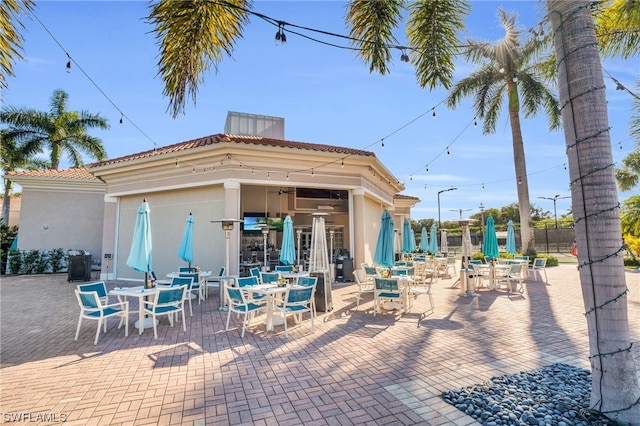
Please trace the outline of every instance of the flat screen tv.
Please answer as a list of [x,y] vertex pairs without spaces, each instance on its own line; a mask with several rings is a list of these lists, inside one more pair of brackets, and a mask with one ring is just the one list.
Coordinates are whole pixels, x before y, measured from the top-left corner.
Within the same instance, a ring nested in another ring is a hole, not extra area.
[[265,217],[259,217],[245,216],[243,220],[244,220],[243,229],[246,232],[261,232],[261,225],[265,224]]

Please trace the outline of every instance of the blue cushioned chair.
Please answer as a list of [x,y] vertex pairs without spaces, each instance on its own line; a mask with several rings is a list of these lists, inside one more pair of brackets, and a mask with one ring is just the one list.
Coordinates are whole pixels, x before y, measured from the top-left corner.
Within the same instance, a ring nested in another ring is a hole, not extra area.
[[157,325],[156,316],[167,315],[171,326],[173,327],[174,315],[180,312],[182,313],[183,332],[186,331],[186,325],[184,313],[184,300],[187,289],[186,285],[172,287],[157,287],[155,297],[152,301],[144,301],[144,312],[151,315],[153,319],[154,335],[155,339],[158,339],[157,330]]
[[255,303],[249,300],[245,296],[245,292],[239,287],[233,287],[228,285],[228,283],[224,283],[224,290],[227,296],[228,308],[228,312],[225,331],[228,331],[231,314],[233,312],[239,315],[244,315],[241,337],[244,337],[247,323],[250,317],[254,317],[255,313],[263,309],[265,305]]
[[[240,277],[236,279],[237,284],[239,288],[261,284],[259,278],[255,276],[250,276],[248,277]],[[251,302],[258,303],[262,303],[266,302],[266,296],[262,294],[251,294],[251,292],[244,292],[247,299]]]
[[120,316],[120,322],[117,328],[121,328],[123,321],[125,325],[125,336],[128,336],[128,301],[124,301],[116,303],[103,305],[97,291],[81,291],[75,288],[75,293],[81,309],[80,315],[74,340],[77,341],[79,336],[82,320],[83,318],[87,319],[98,320],[98,324],[94,344],[97,345],[102,324],[106,334],[107,328],[107,318],[114,316]]
[[86,292],[95,291],[100,299],[102,304],[104,305],[108,304],[108,295],[104,281],[99,281],[101,282],[96,282],[77,285],[77,289],[82,292]]
[[261,272],[261,274],[260,278],[262,283],[278,283],[280,278],[280,273],[278,272]]
[[199,305],[203,299],[204,301],[204,286],[202,282],[201,283],[201,278],[199,273],[180,273],[179,277],[189,277],[193,279],[193,283],[187,290],[187,297],[189,301],[191,311],[191,307],[192,303],[190,294],[196,293],[198,300]]
[[297,322],[301,321],[303,312],[309,312],[311,317],[312,333],[314,330],[314,321],[315,315],[313,307],[313,303],[315,288],[315,284],[311,286],[288,286],[285,296],[281,302],[277,302],[276,309],[282,313],[285,319],[284,323],[285,337],[288,337],[287,316],[294,315]]
[[400,291],[397,278],[387,278],[375,277],[374,302],[374,317],[376,314],[382,301],[393,301],[402,304],[402,295]]

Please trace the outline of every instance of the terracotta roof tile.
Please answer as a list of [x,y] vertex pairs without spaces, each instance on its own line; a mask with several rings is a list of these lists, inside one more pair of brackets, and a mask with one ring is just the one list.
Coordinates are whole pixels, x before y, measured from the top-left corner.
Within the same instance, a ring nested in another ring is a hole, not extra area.
[[175,153],[180,152],[199,147],[226,142],[231,142],[258,145],[320,151],[350,155],[369,156],[376,156],[373,152],[329,145],[290,141],[275,139],[252,136],[246,136],[218,134],[208,136],[158,148],[151,150],[125,156],[90,164],[88,167],[93,167],[119,163],[149,157],[160,154]]
[[30,170],[10,171],[5,174],[8,176],[19,176],[42,177],[57,179],[66,179],[89,180],[99,180],[94,176],[88,172],[86,168],[72,168],[70,169],[48,170]]
[[394,199],[398,199],[413,200],[420,201],[420,198],[403,194],[395,194],[394,197]]

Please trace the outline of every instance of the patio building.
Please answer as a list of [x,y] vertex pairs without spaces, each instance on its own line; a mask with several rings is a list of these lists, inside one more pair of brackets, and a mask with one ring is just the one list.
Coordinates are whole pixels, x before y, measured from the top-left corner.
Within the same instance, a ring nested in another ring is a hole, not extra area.
[[[59,237],[72,230],[85,236],[97,230],[100,235],[98,248],[84,242],[102,262],[101,279],[142,279],[141,274],[126,266],[137,210],[144,198],[149,203],[153,238],[153,269],[160,278],[177,268],[182,263],[177,254],[187,216],[192,213],[194,220],[194,264],[205,270],[216,270],[225,264],[225,234],[220,224],[211,222],[224,218],[244,219],[245,224],[237,224],[230,235],[229,275],[239,274],[239,262],[264,259],[264,236],[254,223],[267,220],[274,225],[289,214],[300,231],[301,264],[310,241],[313,212],[326,212],[327,234],[333,233],[333,255],[351,256],[357,268],[363,262],[372,262],[382,211],[387,208],[394,216],[397,232],[401,233],[402,222],[419,199],[399,193],[405,188],[372,152],[336,146],[290,141],[270,137],[217,134],[88,165],[84,177],[77,171],[20,172],[10,173],[6,176],[23,187],[23,206],[19,244],[20,249],[48,249],[62,246],[60,242],[42,241],[40,234],[45,232]],[[40,208],[50,202],[44,198],[58,199],[65,207],[67,225],[44,231],[41,225],[57,214],[56,210]],[[267,236],[268,258],[273,262],[280,247],[281,232],[272,229]],[[103,203],[98,207],[85,204],[83,195],[96,197],[96,190]],[[74,198],[59,189],[73,193],[74,186],[79,189],[91,187],[92,191],[78,191]],[[64,248],[83,249],[70,241]],[[76,178],[61,180],[55,178],[59,174]],[[33,186],[34,173],[38,175],[38,186]]]

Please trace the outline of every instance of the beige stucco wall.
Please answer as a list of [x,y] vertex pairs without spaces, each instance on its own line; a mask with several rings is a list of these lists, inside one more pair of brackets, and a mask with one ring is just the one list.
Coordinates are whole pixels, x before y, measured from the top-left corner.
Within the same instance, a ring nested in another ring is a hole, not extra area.
[[194,220],[194,265],[198,265],[204,270],[218,270],[225,263],[225,238],[220,224],[210,221],[224,217],[224,185],[209,186],[120,197],[117,210],[117,240],[115,273],[118,279],[127,279],[142,280],[144,276],[126,265],[131,246],[131,242],[137,211],[145,197],[149,205],[153,247],[153,268],[159,279],[181,266],[188,266],[185,262],[177,257],[177,253],[183,234],[187,217],[192,212]]
[[23,188],[21,211],[21,225],[19,231],[19,250],[26,250],[37,249],[44,250],[62,248],[66,251],[70,249],[81,249],[90,252],[95,259],[99,259],[101,254],[103,223],[103,206],[104,192],[57,191],[53,188],[43,189],[35,189]]
[[[21,202],[22,200],[20,196],[16,197],[12,197],[10,201],[9,221],[8,222],[9,226],[18,226],[20,222],[20,218]],[[4,205],[4,198],[0,198],[0,213],[3,209]]]

